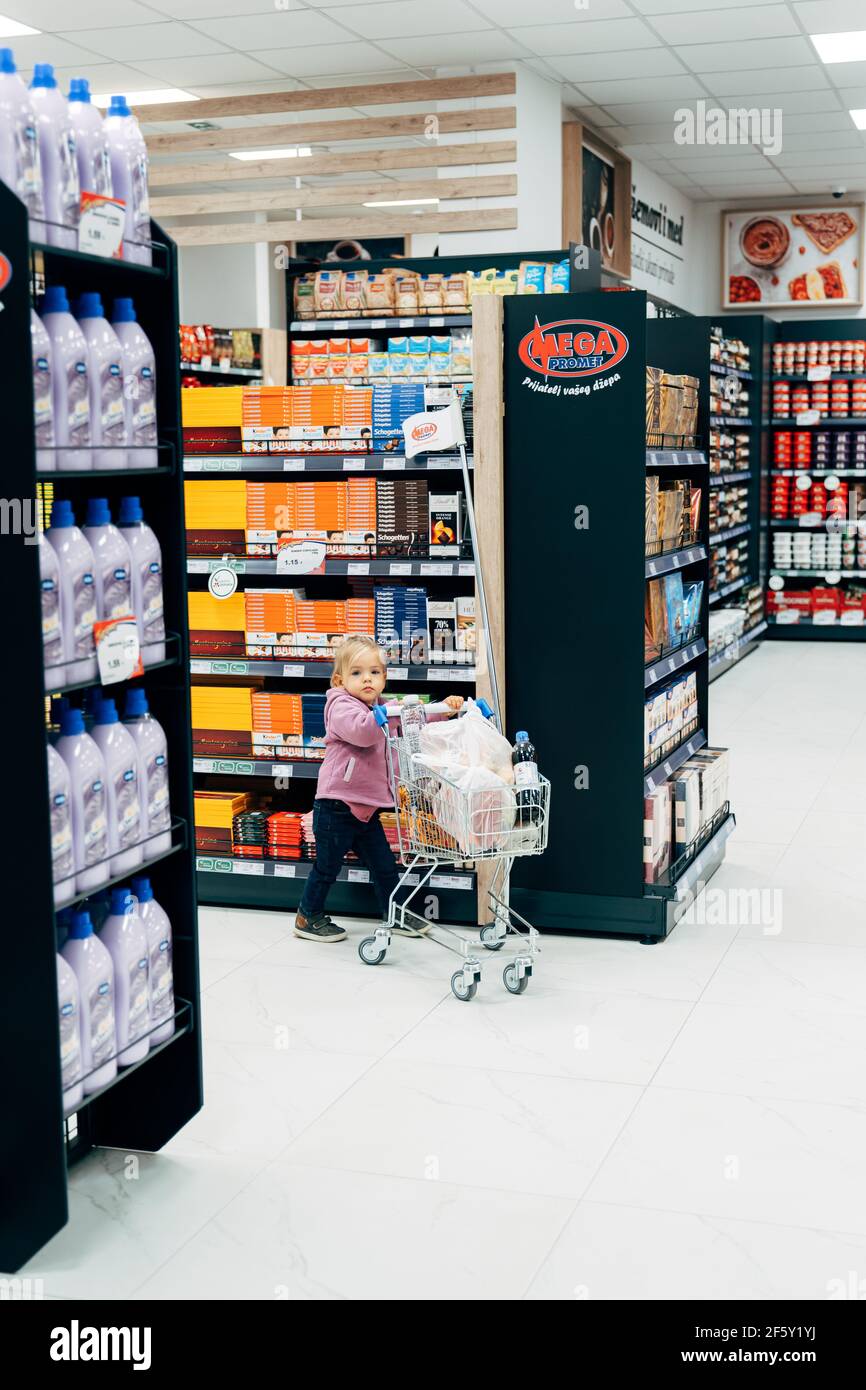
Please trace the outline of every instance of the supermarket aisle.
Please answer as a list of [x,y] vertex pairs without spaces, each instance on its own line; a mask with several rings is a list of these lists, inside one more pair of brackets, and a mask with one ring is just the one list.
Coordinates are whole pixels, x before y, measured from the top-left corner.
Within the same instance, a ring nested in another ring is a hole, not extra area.
[[24,1272],[44,1278],[46,1296],[174,1298],[823,1298],[846,1289],[850,1271],[866,1269],[866,1074],[866,649],[855,644],[768,644],[711,688],[714,742],[733,748],[732,799],[740,826],[699,917],[659,946],[546,937],[536,978],[525,997],[510,998],[492,973],[473,1005],[458,1005],[448,990],[451,957],[419,941],[404,942],[392,967],[362,968],[351,945],[318,950],[290,936],[290,916],[207,910],[203,915],[207,1108],[162,1154],[133,1164],[119,1151],[90,1158],[72,1177],[72,1224]]

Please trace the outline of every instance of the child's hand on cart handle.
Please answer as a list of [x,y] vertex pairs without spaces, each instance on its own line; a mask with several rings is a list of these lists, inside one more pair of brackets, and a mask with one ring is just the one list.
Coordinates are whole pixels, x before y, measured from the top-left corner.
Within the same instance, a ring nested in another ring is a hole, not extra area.
[[452,695],[445,698],[443,704],[448,707],[445,717],[452,717],[459,714],[465,702],[463,697],[456,695]]

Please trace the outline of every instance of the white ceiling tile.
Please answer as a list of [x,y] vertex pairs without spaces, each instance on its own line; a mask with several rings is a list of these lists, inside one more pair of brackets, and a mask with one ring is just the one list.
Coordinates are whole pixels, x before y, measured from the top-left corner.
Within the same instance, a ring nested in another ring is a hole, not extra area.
[[174,18],[186,20],[237,15],[240,7],[247,16],[259,14],[273,14],[275,7],[274,0],[146,0],[152,9]]
[[[838,88],[842,88],[866,85],[866,61],[826,65],[825,70],[833,85]],[[864,17],[863,22],[866,27],[866,7],[864,7]]]
[[391,74],[404,66],[401,60],[391,57],[377,48],[362,42],[353,42],[271,50],[253,51],[250,56],[294,77],[303,78],[314,76],[338,76],[362,73],[368,78],[371,72],[390,70]]
[[787,180],[783,174],[770,168],[766,169],[725,174],[716,172],[710,169],[700,175],[699,180],[703,187],[722,189],[726,188],[733,189],[743,186],[757,187],[779,185],[785,184]]
[[65,36],[111,59],[132,62],[140,60],[204,55],[228,51],[213,39],[188,26],[172,22],[158,22],[145,25],[130,25],[116,30],[108,27],[70,32]]
[[855,128],[847,111],[838,110],[819,113],[794,113],[786,112],[784,120],[784,138],[797,133],[813,133],[849,131]]
[[800,34],[800,29],[786,5],[782,4],[751,5],[737,10],[734,15],[725,5],[713,12],[705,11],[699,13],[670,15],[658,14],[652,20],[653,26],[665,41],[675,44],[702,44],[728,41],[734,35],[740,40],[760,39]]
[[711,172],[723,175],[755,170],[767,170],[769,165],[763,156],[757,152],[751,155],[741,151],[733,157],[716,162],[715,157],[717,152],[714,147],[711,154],[707,152],[701,157],[694,157],[684,160],[678,159],[673,161],[675,169],[680,172],[702,178]]
[[659,47],[661,42],[641,20],[634,18],[613,20],[574,20],[567,24],[514,26],[512,35],[533,52],[544,56],[567,55],[584,55],[588,53]]
[[24,72],[29,73],[37,62],[49,63],[61,66],[98,62],[104,59],[104,55],[97,54],[82,45],[48,34],[42,34],[31,36],[20,36],[13,39],[11,44],[17,65]]
[[705,96],[704,89],[695,77],[689,74],[665,78],[660,77],[634,78],[625,81],[593,82],[582,82],[582,89],[590,100],[607,108],[614,104],[633,102],[649,102],[659,99],[687,99]]
[[793,10],[805,30],[811,34],[852,31],[864,28],[864,9],[862,0],[805,0],[805,3],[794,3]]
[[58,83],[65,94],[68,90],[68,85],[72,77],[83,77],[89,81],[92,93],[122,93],[146,90],[153,90],[169,84],[149,80],[131,67],[111,62],[94,62],[67,66],[56,66],[55,73]]
[[250,15],[233,18],[211,19],[202,18],[191,21],[192,26],[220,42],[244,51],[270,47],[283,49],[293,45],[322,44],[351,40],[352,35],[326,15],[307,10],[291,8],[264,15]]
[[773,157],[773,162],[779,167],[805,168],[809,166],[816,168],[844,165],[857,168],[866,176],[866,164],[863,159],[863,152],[849,147],[837,147],[833,146],[821,150],[817,148],[797,150],[784,146],[780,153]]
[[820,150],[828,157],[837,149],[860,149],[866,156],[866,133],[860,132],[850,122],[850,129],[833,132],[829,135],[825,132],[805,131],[798,133],[784,131],[783,148],[784,152],[793,151]]
[[837,95],[841,104],[847,112],[853,109],[861,109],[866,106],[866,84],[861,86],[849,87],[838,90]]
[[116,26],[149,22],[157,18],[150,7],[132,0],[81,0],[73,6],[66,0],[3,0],[0,10],[4,16],[20,21],[47,33],[103,26]]
[[582,83],[586,81],[623,80],[633,77],[659,77],[685,73],[685,68],[667,48],[656,48],[647,50],[632,50],[616,53],[601,53],[550,58],[551,67],[571,81]]
[[762,39],[711,44],[674,45],[676,53],[692,71],[700,73],[739,69],[807,65],[815,60],[815,49],[805,37],[796,38]]
[[628,4],[623,0],[590,0],[586,9],[576,11],[574,0],[532,0],[531,5],[527,5],[526,0],[472,0],[474,7],[482,13],[492,22],[506,28],[528,25],[538,25],[564,23],[573,21],[614,19],[633,16]]
[[[388,3],[375,3],[354,8],[340,19],[360,36],[370,39],[411,37],[421,35],[475,31],[484,30],[486,19],[461,0],[436,0],[435,5],[426,0],[388,0]],[[473,49],[467,52],[467,58],[471,61]],[[339,11],[334,9],[333,14],[338,17]]]
[[575,104],[569,108],[571,117],[591,126],[608,127],[615,123],[606,113],[596,106],[579,105]]
[[822,66],[815,62],[811,65],[792,68],[748,69],[744,71],[718,72],[702,75],[703,84],[713,93],[722,92],[728,95],[738,94],[743,98],[750,98],[756,93],[766,94],[776,91],[792,90],[803,91],[828,89],[831,85]]
[[[658,14],[679,13],[684,13],[693,11],[714,10],[719,8],[719,0],[631,0],[634,8],[647,16],[652,17]],[[743,7],[743,0],[735,0],[735,2],[724,8],[734,11]],[[733,12],[731,21],[732,27],[736,25],[737,19],[736,13]]]
[[167,84],[191,91],[199,85],[223,82],[241,82],[272,78],[278,74],[243,54],[228,52],[222,55],[144,61],[134,64],[140,71]]
[[518,44],[506,35],[490,29],[470,34],[439,35],[434,37],[407,39],[389,39],[380,41],[382,49],[407,63],[431,66],[437,66],[458,62],[467,62],[469,53],[477,60],[494,60],[519,57],[522,51]]
[[[750,105],[765,106],[773,110],[779,109],[783,110],[783,123],[788,120],[790,115],[814,113],[830,113],[838,111],[841,106],[838,94],[829,89],[825,92],[798,92],[772,93],[764,103],[759,99]],[[737,107],[742,105],[742,97],[732,98],[723,95],[719,98],[720,104]]]

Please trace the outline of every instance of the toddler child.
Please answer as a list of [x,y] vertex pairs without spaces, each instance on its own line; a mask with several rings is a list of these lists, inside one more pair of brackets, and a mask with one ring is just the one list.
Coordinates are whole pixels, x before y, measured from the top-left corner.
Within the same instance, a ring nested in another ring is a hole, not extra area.
[[[388,764],[388,748],[385,736],[373,713],[373,706],[381,703],[387,676],[386,660],[380,646],[369,636],[349,636],[336,651],[333,672],[325,706],[325,755],[319,773],[312,820],[317,854],[296,915],[295,935],[325,943],[346,939],[347,933],[324,913],[327,897],[349,851],[353,849],[369,873],[383,920],[388,918],[390,897],[399,882],[398,866],[379,819],[379,809],[393,805]],[[462,708],[462,696],[447,697],[450,714],[430,717],[451,717]],[[430,927],[406,927],[401,934],[420,935]]]

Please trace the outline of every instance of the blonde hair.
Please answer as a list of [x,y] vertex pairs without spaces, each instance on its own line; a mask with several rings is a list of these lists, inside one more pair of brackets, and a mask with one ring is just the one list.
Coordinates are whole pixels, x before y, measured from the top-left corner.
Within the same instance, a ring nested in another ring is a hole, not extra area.
[[375,639],[367,635],[358,634],[347,636],[335,652],[333,668],[330,683],[332,687],[343,684],[345,672],[363,651],[370,651],[375,653],[387,672],[387,661],[384,651]]

